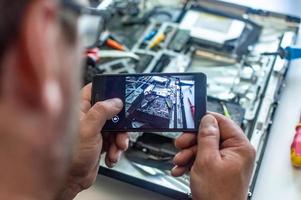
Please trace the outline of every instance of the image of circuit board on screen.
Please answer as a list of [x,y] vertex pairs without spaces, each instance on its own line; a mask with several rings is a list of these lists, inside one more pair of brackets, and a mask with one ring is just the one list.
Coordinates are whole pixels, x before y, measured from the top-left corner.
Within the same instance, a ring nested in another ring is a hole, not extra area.
[[191,129],[195,129],[195,96],[195,81],[193,76],[141,76],[139,77],[133,76],[126,77],[125,102],[126,102],[125,109],[128,126],[133,129],[138,128],[148,129],[152,128],[169,129],[181,129],[186,128]]

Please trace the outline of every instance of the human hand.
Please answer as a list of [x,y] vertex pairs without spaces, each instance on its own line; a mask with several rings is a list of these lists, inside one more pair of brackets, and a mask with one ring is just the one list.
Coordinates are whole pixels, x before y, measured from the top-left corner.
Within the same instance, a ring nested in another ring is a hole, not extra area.
[[172,175],[179,176],[190,170],[190,180],[193,199],[198,200],[244,200],[247,198],[248,188],[253,169],[253,166],[255,158],[255,151],[242,131],[236,124],[229,119],[219,114],[211,113],[203,118],[201,122],[198,135],[189,133],[185,133],[176,140],[176,145],[181,151],[174,157],[174,163],[176,166],[172,171]]
[[82,101],[80,117],[80,131],[78,143],[75,149],[70,171],[67,182],[67,186],[60,198],[66,200],[72,199],[81,191],[90,187],[95,181],[98,173],[100,157],[101,153],[106,152],[105,162],[108,167],[113,167],[118,162],[123,151],[127,150],[129,142],[128,133],[122,133],[114,134],[112,133],[108,134],[100,133],[106,121],[109,120],[120,112],[123,106],[122,101],[118,99],[114,99],[96,103],[92,108],[91,105],[91,83],[82,89]]

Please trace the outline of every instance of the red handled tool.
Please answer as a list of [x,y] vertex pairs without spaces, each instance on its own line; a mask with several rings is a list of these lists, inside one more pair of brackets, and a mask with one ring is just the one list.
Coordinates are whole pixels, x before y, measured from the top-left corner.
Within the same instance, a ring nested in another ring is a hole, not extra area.
[[192,104],[190,99],[188,97],[188,100],[190,107],[193,118],[195,115],[195,106]]

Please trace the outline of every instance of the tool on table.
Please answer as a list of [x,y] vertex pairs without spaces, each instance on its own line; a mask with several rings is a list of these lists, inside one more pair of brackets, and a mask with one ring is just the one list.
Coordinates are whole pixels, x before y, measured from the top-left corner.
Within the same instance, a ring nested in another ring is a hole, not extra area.
[[102,32],[99,38],[99,46],[100,46],[104,45],[106,41],[110,38],[110,32],[109,31],[106,31]]
[[231,119],[231,116],[227,107],[224,102],[220,102],[221,106],[222,106],[223,110],[225,116]]
[[301,167],[301,116],[299,122],[299,123],[296,127],[296,132],[293,141],[291,145],[291,160],[292,164],[296,167]]
[[301,58],[301,47],[296,47],[288,46],[290,47],[283,48],[279,48],[277,52],[267,52],[260,54],[262,55],[269,56],[278,55],[283,59],[290,60],[288,61],[293,60],[300,58]]
[[121,51],[126,51],[127,49],[125,45],[121,44],[121,42],[117,41],[117,37],[116,36],[111,34],[109,31],[106,31],[102,33],[99,38],[99,46],[106,45],[114,49]]
[[157,35],[153,40],[149,46],[149,49],[152,49],[159,45],[160,43],[166,39],[166,34],[164,33],[161,33],[157,34]]
[[125,47],[126,47],[122,39],[123,38],[121,38],[117,35],[113,33],[111,33],[110,36],[110,38],[116,41]]
[[112,48],[117,50],[124,51],[126,50],[125,46],[112,39],[109,38],[106,42],[106,45]]
[[146,36],[145,37],[143,40],[144,44],[145,43],[148,41],[149,41],[154,38],[154,37],[158,32],[158,30],[154,30],[152,31]]
[[92,66],[96,66],[96,64],[99,60],[100,59],[99,57],[99,53],[98,55],[99,49],[97,48],[93,48],[89,49],[86,49],[85,54],[84,54],[87,59],[87,64]]

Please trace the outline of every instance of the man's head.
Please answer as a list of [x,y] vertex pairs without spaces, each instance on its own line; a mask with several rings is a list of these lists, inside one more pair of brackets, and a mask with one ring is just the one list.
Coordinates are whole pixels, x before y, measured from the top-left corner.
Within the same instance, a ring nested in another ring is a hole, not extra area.
[[0,194],[3,194],[2,189],[8,191],[21,182],[29,183],[18,188],[29,195],[37,192],[31,190],[40,190],[41,195],[48,190],[57,190],[59,187],[53,187],[53,182],[62,181],[67,168],[75,133],[78,106],[77,105],[80,82],[79,76],[81,60],[80,50],[77,39],[76,14],[62,5],[62,0],[25,0],[21,1],[9,0],[0,0],[0,139],[0,171],[1,183],[6,182],[5,186],[0,185]]

